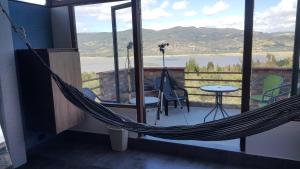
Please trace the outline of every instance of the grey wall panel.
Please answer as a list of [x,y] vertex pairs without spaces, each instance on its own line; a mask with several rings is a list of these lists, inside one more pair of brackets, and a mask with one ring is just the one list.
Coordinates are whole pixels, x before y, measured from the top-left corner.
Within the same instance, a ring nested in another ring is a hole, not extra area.
[[68,7],[59,7],[55,8],[52,8],[51,11],[52,28],[53,40],[53,44],[54,48],[72,48],[72,42],[70,26],[69,14]]
[[[13,43],[11,28],[4,15],[0,14],[0,72],[0,76],[1,90],[0,95],[2,103],[1,104],[1,117],[3,124],[4,131],[6,135],[8,148],[11,154],[12,160],[14,167],[18,167],[26,162],[25,144],[24,139],[22,121],[19,101],[19,97],[17,81],[15,63]],[[7,0],[0,0],[2,4],[4,4],[7,10]]]
[[[9,1],[9,6],[10,14],[12,18],[17,25],[20,25],[25,28],[27,35],[27,36],[33,47],[38,49],[45,48],[52,48],[53,46],[52,38],[51,19],[50,10],[48,7],[26,3],[15,1]],[[15,33],[13,33],[13,37],[14,47],[16,49],[25,49],[27,48],[25,44],[19,39]]]

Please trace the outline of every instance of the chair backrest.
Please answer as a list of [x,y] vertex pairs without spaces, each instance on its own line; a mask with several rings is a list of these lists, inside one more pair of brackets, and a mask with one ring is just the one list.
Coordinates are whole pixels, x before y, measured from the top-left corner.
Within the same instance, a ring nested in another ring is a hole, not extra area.
[[90,99],[95,101],[97,99],[95,98],[99,98],[97,96],[91,89],[87,88],[83,88],[82,91],[84,95]]
[[[283,83],[283,78],[281,76],[275,75],[268,75],[263,81],[263,92],[265,92],[274,88],[281,86]],[[280,88],[273,90],[273,95],[275,96],[280,94]]]
[[[164,93],[164,95],[171,96],[173,95],[173,90],[174,86],[172,86],[174,83],[174,78],[173,80],[170,76],[169,79],[167,76],[166,80],[163,85],[164,85],[163,91]],[[156,77],[154,80],[154,88],[158,90],[160,89],[160,87],[161,77]]]

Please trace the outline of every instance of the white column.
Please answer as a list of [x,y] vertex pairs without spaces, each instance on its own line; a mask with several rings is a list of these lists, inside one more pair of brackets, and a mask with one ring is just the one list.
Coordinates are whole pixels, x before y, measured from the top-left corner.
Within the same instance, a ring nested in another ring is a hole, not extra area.
[[[6,143],[7,143],[14,167],[18,167],[26,162],[26,154],[24,137],[23,132],[23,128],[20,107],[17,80],[15,62],[13,43],[12,36],[11,28],[7,20],[1,12],[0,15],[0,113],[1,125],[3,126],[3,130],[6,136]],[[8,10],[8,4],[7,0],[0,0],[6,10]]]

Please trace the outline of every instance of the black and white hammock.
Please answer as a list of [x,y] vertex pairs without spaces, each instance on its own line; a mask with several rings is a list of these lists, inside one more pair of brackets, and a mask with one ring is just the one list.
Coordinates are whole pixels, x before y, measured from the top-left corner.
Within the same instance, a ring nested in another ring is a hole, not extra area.
[[65,82],[56,74],[48,66],[41,57],[31,46],[26,37],[25,30],[22,28],[15,26],[8,14],[2,7],[0,2],[0,9],[5,15],[11,24],[13,32],[16,32],[26,45],[49,71],[52,77],[65,97],[76,106],[88,114],[102,122],[112,126],[125,129],[129,131],[143,134],[167,139],[186,140],[195,140],[212,141],[232,139],[249,136],[263,132],[279,126],[288,122],[300,116],[300,97],[299,95],[288,98],[266,106],[237,115],[219,120],[195,125],[185,125],[165,127],[147,125],[147,124],[137,122],[117,114],[100,103],[94,101],[85,96],[80,90]]

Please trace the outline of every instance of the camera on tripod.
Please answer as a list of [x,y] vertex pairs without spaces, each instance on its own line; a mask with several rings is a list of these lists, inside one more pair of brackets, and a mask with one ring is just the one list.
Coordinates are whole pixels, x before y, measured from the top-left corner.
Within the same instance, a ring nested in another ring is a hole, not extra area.
[[169,43],[161,43],[163,44],[159,44],[158,46],[161,52],[164,52],[166,46],[169,46]]
[[127,45],[127,49],[132,49],[133,45],[133,42],[129,42]]

